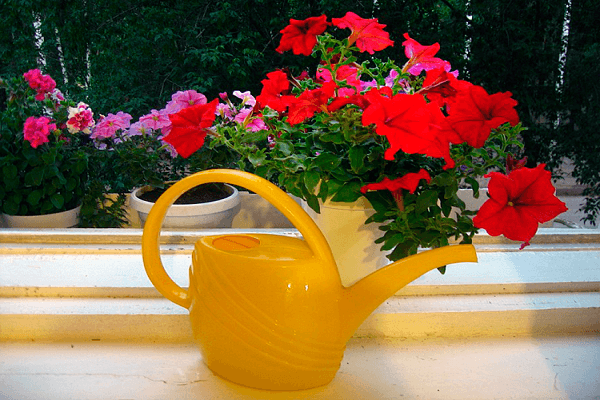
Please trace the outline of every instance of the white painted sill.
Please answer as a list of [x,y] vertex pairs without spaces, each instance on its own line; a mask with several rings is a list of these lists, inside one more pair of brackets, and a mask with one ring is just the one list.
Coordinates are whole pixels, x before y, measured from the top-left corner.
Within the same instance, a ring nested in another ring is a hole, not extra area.
[[[480,262],[451,265],[444,277],[434,269],[396,294],[374,312],[355,333],[356,337],[476,337],[598,334],[600,330],[600,231],[561,229],[542,229],[530,247],[518,252],[518,245],[482,234],[474,238]],[[147,279],[143,267],[140,244],[142,231],[138,229],[97,230],[89,229],[43,230],[0,230],[0,340],[84,340],[191,342],[191,333],[186,310],[162,298]],[[193,244],[199,236],[220,233],[222,229],[201,232],[175,231],[163,233],[163,262],[170,275],[182,286],[187,286],[187,273]],[[268,229],[269,233],[298,236],[296,229]],[[241,233],[257,229],[236,229]]]
[[[209,398],[247,399],[396,399],[401,398],[458,399],[532,398],[541,399],[594,399],[598,394],[600,340],[600,231],[564,229],[542,229],[531,246],[517,252],[518,245],[484,235],[475,237],[480,263],[451,265],[444,277],[434,270],[408,286],[376,310],[349,341],[341,367],[333,382],[325,387],[293,393],[260,391],[238,386],[216,377],[203,363],[192,341],[187,311],[160,297],[147,279],[142,265],[139,229],[101,230],[84,229],[24,231],[0,229],[0,398],[91,399]],[[163,232],[163,262],[176,281],[185,286],[191,250],[199,232]],[[299,235],[294,229],[269,229],[272,234]],[[213,230],[201,234],[216,234],[223,231]]]

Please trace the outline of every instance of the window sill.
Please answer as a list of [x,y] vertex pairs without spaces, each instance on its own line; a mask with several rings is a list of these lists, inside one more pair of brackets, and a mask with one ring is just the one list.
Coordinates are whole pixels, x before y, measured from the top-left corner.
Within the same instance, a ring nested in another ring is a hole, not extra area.
[[[522,251],[517,251],[518,245],[482,234],[474,238],[480,262],[451,265],[443,276],[434,269],[400,291],[375,311],[356,332],[356,336],[403,337],[460,337],[518,335],[524,336],[578,334],[600,331],[600,231],[564,229],[542,229],[533,244]],[[141,229],[96,230],[90,229],[67,229],[63,230],[0,230],[0,340],[89,340],[93,337],[114,340],[158,340],[179,342],[192,340],[186,311],[162,298],[146,277],[141,256]],[[216,234],[224,230],[213,230],[204,232],[176,231],[163,233],[163,265],[180,286],[187,286],[187,277],[193,243],[201,235]],[[299,236],[295,229],[270,229],[269,233]]]
[[[451,265],[444,276],[434,270],[411,284],[380,306],[357,331],[349,343],[340,370],[331,385],[293,394],[306,399],[387,398],[469,399],[504,398],[592,398],[597,395],[597,372],[600,367],[600,231],[565,229],[542,229],[531,246],[517,252],[518,245],[482,234],[475,237],[480,263]],[[276,399],[286,395],[236,386],[215,376],[204,366],[192,340],[187,311],[162,298],[150,284],[142,267],[141,229],[100,230],[82,229],[24,231],[0,229],[0,354],[2,394],[11,398],[215,398]],[[185,286],[192,247],[200,233],[189,231],[163,232],[163,263],[177,282]],[[269,233],[298,236],[297,230],[270,228]],[[217,234],[222,230],[212,230],[201,234]]]

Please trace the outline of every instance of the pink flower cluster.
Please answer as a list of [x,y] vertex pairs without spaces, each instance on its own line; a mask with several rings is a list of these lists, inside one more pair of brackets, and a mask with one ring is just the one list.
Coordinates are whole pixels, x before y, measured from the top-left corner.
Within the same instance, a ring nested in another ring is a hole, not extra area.
[[226,93],[221,93],[220,97],[225,103],[219,103],[216,113],[224,119],[231,121],[234,121],[252,132],[268,129],[266,125],[262,119],[258,117],[254,111],[254,107],[256,104],[256,99],[249,91],[243,92],[234,90],[233,95],[242,101],[240,106],[237,107],[231,102]]
[[32,69],[27,72],[23,75],[32,89],[36,90],[37,94],[35,97],[36,100],[41,101],[45,99],[46,95],[51,95],[56,87],[56,82],[48,75],[43,75],[39,69]]
[[67,124],[67,127],[70,133],[84,132],[88,134],[91,133],[90,129],[94,124],[93,113],[87,104],[81,102],[75,107],[69,107],[69,112]]
[[171,99],[162,110],[153,109],[150,113],[143,116],[136,122],[132,124],[128,132],[128,136],[144,135],[148,134],[152,131],[160,131],[163,137],[167,135],[171,129],[171,123],[169,116],[189,107],[200,104],[207,104],[207,98],[202,94],[194,90],[189,90],[185,91],[179,91],[173,94]]
[[31,116],[25,121],[23,133],[24,133],[24,139],[30,142],[30,143],[33,148],[37,148],[41,144],[49,142],[48,136],[50,135],[52,131],[57,129],[56,124],[52,123],[50,119],[46,117],[35,117]]
[[94,128],[90,137],[91,139],[102,138],[110,138],[114,137],[117,131],[121,130],[126,131],[130,126],[130,121],[132,117],[131,115],[120,111],[116,114],[109,113],[107,116],[100,119]]

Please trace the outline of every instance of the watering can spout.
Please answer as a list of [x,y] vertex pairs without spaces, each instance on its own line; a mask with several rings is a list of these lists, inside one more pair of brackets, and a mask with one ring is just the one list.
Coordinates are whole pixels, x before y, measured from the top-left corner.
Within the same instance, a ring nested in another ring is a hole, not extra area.
[[340,303],[341,316],[344,323],[342,332],[348,340],[365,319],[383,302],[405,286],[430,270],[444,266],[451,263],[464,262],[477,262],[476,249],[471,245],[453,245],[426,251],[397,261],[368,275],[350,287],[344,288]]

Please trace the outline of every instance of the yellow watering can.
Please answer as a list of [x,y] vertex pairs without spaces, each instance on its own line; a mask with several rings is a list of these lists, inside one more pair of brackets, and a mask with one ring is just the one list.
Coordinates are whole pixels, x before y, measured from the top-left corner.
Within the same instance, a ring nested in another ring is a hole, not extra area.
[[[335,261],[325,238],[313,221],[294,200],[270,182],[252,174],[234,170],[208,170],[186,177],[169,188],[156,202],[149,215],[143,232],[142,249],[146,271],[154,286],[169,300],[189,310],[194,338],[199,346],[205,363],[216,374],[236,383],[255,388],[273,390],[295,390],[312,388],[330,383],[339,368],[347,341],[365,318],[384,301],[410,282],[432,269],[451,263],[478,261],[473,245],[449,246],[421,253],[395,262],[371,274],[349,287],[342,286]],[[189,289],[180,288],[166,273],[160,259],[159,236],[162,222],[169,207],[180,195],[194,187],[208,182],[221,182],[245,187],[260,195],[282,212],[299,231],[304,239],[267,234],[229,234],[203,237],[196,242],[192,257]]]

